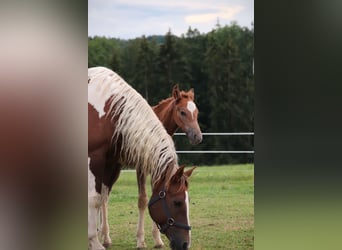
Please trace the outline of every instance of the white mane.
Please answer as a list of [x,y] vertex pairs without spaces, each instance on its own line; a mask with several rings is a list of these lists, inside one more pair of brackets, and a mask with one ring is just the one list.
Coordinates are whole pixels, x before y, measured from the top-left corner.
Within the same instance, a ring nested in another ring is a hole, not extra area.
[[166,171],[175,171],[178,167],[177,163],[178,161],[173,140],[167,133],[161,122],[143,97],[114,72],[104,67],[88,68],[88,79],[89,85],[93,85],[92,88],[96,88],[97,94],[97,98],[103,98],[103,104],[110,98],[110,108],[106,115],[113,120],[118,118],[112,140],[114,144],[118,138],[122,139],[121,154],[121,158],[122,164],[131,166],[133,165],[141,169],[145,174],[151,174],[152,185],[154,185]]

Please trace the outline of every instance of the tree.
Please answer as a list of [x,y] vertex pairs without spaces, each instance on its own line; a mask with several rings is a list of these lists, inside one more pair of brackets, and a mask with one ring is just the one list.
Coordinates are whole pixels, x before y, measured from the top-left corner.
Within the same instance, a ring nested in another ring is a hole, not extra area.
[[117,44],[115,39],[108,39],[104,37],[95,37],[93,38],[89,38],[88,41],[88,67],[102,66],[106,67],[111,68],[111,66],[113,58],[113,54],[118,52]]
[[184,82],[190,78],[190,70],[187,66],[186,59],[182,54],[178,42],[179,39],[172,35],[170,29],[165,36],[165,41],[160,47],[158,58],[158,72],[160,76],[159,79],[159,90],[163,97],[168,96],[174,84],[177,83]]
[[149,100],[149,85],[154,82],[153,81],[154,74],[155,70],[155,61],[156,55],[153,50],[151,46],[152,42],[148,42],[148,41],[144,35],[140,41],[140,42],[137,59],[136,64],[136,70],[134,79],[133,81],[137,84],[135,85],[140,87],[142,93],[144,93],[144,96],[147,101]]
[[[202,34],[196,29],[189,27],[186,33],[179,37],[173,35],[170,30],[163,36],[155,36],[143,37],[127,40],[99,37],[88,37],[88,66],[104,66],[109,67],[120,74],[123,78],[147,99],[150,105],[154,105],[171,94],[172,87],[175,83],[179,83],[182,89],[195,88],[196,103],[200,110],[199,117],[200,126],[203,132],[237,132],[254,130],[254,80],[253,69],[254,47],[254,30],[240,27],[234,22],[229,25],[222,26],[219,21],[212,31],[206,34]],[[185,137],[174,137],[177,149],[182,150],[203,150],[207,149],[232,150],[253,149],[253,136],[217,137],[204,137],[202,144],[192,147]],[[238,162],[248,162],[253,161],[253,155],[239,154],[208,154],[188,155],[179,155],[183,164],[224,164]]]

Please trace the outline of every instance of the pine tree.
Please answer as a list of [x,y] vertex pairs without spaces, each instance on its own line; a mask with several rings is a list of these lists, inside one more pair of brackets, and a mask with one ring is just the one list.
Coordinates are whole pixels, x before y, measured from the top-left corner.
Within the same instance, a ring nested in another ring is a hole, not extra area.
[[165,36],[165,41],[160,47],[158,58],[158,65],[160,77],[159,80],[160,88],[160,92],[164,98],[168,96],[174,84],[178,83],[182,84],[190,80],[190,70],[187,63],[186,59],[181,51],[181,47],[179,39],[172,35],[170,29]]
[[153,84],[153,75],[155,71],[155,58],[156,56],[150,44],[146,38],[147,37],[143,36],[140,41],[140,45],[139,47],[136,65],[136,70],[134,78],[134,82],[139,86],[140,86],[141,92],[144,96],[147,101],[149,100],[149,87],[152,82]]
[[[254,47],[253,41],[254,31],[247,28],[241,28],[235,22],[228,26],[223,26],[218,22],[212,31],[206,34],[202,34],[196,29],[189,27],[186,33],[179,38],[173,35],[170,30],[163,36],[142,37],[129,40],[124,40],[100,37],[88,38],[88,66],[107,66],[117,72],[146,98],[151,105],[157,104],[160,100],[170,96],[173,85],[178,82],[182,89],[195,88],[195,101],[200,110],[199,117],[199,122],[203,132],[241,132],[254,130],[254,80],[253,69]],[[208,149],[229,150],[244,150],[253,149],[253,136],[229,136],[225,137],[205,136],[202,144],[191,147],[185,137],[175,137],[176,145],[179,150],[204,150]],[[222,164],[253,161],[253,154],[205,154],[191,155],[183,154],[181,158],[182,163],[197,164]]]

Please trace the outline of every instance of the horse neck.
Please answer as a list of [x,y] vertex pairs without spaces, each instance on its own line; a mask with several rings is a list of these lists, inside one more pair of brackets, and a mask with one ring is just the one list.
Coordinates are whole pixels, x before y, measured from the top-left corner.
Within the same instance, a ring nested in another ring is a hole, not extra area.
[[175,106],[174,98],[170,97],[162,101],[157,105],[153,107],[154,112],[155,112],[159,119],[160,120],[167,131],[168,134],[172,136],[177,130],[179,128],[175,121],[173,117]]

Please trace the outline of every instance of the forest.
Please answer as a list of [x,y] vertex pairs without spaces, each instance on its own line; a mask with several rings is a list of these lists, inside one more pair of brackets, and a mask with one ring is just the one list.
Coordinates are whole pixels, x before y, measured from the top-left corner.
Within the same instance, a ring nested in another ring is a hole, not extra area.
[[[173,35],[171,30],[167,31],[165,35],[143,36],[133,39],[126,40],[117,38],[99,37],[88,37],[88,67],[105,66],[116,72],[141,94],[148,102],[152,106],[171,95],[172,87],[177,83],[182,91],[194,88],[195,96],[195,102],[199,110],[199,115],[198,119],[202,132],[254,132],[254,28],[241,27],[233,22],[229,25],[222,26],[218,23],[209,33],[202,33],[195,28],[189,27],[187,31],[180,36]],[[254,150],[254,136],[204,136],[201,144],[191,146],[185,136],[174,136],[176,150]],[[230,164],[253,162],[254,158],[253,154],[179,154],[180,164],[205,165]]]

